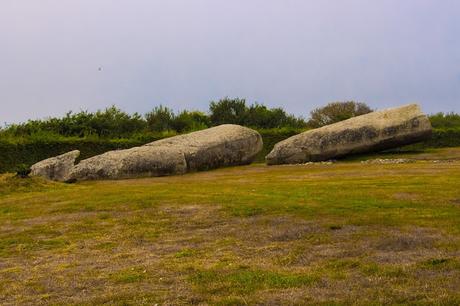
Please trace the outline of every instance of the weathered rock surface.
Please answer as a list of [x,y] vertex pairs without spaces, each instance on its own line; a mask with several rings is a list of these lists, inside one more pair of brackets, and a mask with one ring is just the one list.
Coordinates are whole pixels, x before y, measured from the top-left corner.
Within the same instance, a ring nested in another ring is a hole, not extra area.
[[76,158],[78,158],[80,151],[76,150],[54,157],[46,159],[35,164],[31,166],[31,175],[36,176],[41,176],[51,180],[64,181],[68,179],[70,171],[74,165]]
[[294,164],[312,161],[322,161],[340,157],[350,154],[370,152],[388,149],[421,141],[431,137],[432,129],[429,119],[421,111],[417,104],[410,104],[405,106],[378,111],[353,118],[296,135],[276,144],[273,149],[266,157],[267,165],[282,164]]
[[169,148],[177,151],[183,153],[187,164],[187,171],[195,171],[206,170],[224,166],[249,164],[261,150],[263,145],[262,138],[258,132],[248,128],[237,125],[227,124],[187,134],[160,140],[144,145],[151,148]]
[[159,176],[181,174],[188,172],[206,170],[226,166],[249,164],[262,148],[262,139],[258,132],[242,126],[228,124],[157,141],[142,146],[124,150],[111,151],[83,160],[72,168],[66,180],[112,179],[147,176]]
[[144,146],[127,149],[111,151],[83,160],[72,168],[69,176],[69,180],[115,179],[134,177],[151,176],[161,176],[187,173],[187,167],[183,153],[166,148],[158,148],[152,149]]

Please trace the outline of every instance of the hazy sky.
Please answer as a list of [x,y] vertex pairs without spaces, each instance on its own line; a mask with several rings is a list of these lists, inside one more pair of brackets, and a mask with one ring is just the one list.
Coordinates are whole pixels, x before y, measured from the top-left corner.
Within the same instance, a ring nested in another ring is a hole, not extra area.
[[291,113],[307,116],[312,108],[337,100],[359,100],[377,108],[418,101],[426,112],[460,111],[460,0],[189,0],[0,0],[0,122],[15,122],[63,114],[69,110],[87,109],[93,111],[114,104],[129,112],[146,112],[156,105],[163,104],[176,110],[187,109],[207,110],[209,101],[227,96],[245,98],[250,102],[258,101],[270,106],[282,106]]

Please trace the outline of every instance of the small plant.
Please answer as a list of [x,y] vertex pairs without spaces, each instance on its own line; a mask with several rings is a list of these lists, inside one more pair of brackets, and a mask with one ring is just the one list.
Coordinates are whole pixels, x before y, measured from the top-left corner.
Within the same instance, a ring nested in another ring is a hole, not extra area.
[[446,258],[434,258],[436,259],[431,259],[425,262],[425,265],[428,267],[436,267],[444,264],[450,261]]
[[196,250],[191,249],[187,248],[178,252],[173,256],[176,258],[180,258],[193,256],[196,252]]
[[23,178],[28,178],[31,171],[30,167],[24,164],[20,164],[17,168],[16,175],[16,177]]
[[116,282],[117,283],[133,283],[142,281],[145,278],[146,274],[146,270],[142,270],[141,268],[130,268],[132,269],[118,271],[110,276],[112,280]]

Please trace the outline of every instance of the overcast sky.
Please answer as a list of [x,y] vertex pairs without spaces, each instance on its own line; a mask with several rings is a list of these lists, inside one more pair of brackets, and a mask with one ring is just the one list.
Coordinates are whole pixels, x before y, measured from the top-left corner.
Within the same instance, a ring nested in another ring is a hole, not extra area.
[[307,116],[311,109],[336,100],[355,100],[367,103],[375,109],[418,101],[425,112],[460,111],[460,0],[206,0],[0,0],[0,122],[18,122],[33,118],[62,115],[69,110],[98,110],[113,104],[127,111],[144,113],[161,103],[176,110],[189,109],[207,110],[209,101],[227,96],[245,98],[250,102],[260,102],[272,107],[281,106],[291,113]]

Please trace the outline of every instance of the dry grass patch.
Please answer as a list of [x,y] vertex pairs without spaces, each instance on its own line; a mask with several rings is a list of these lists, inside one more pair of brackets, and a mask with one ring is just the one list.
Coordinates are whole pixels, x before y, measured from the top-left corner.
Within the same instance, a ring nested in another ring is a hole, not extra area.
[[[112,181],[87,182],[70,185],[40,181],[3,181],[3,192],[0,198],[0,305],[45,305],[52,304],[105,305],[256,304],[268,305],[291,304],[460,304],[460,207],[455,201],[460,198],[460,163],[436,163],[425,161],[398,165],[366,165],[352,162],[306,166],[273,166],[255,165],[170,177]],[[452,157],[452,153],[430,153],[433,158]]]

